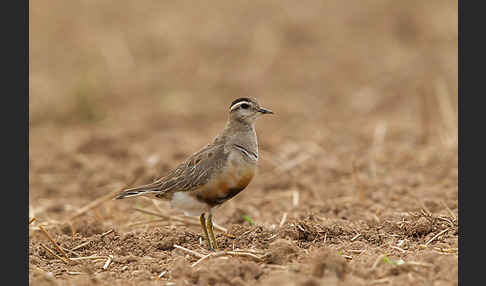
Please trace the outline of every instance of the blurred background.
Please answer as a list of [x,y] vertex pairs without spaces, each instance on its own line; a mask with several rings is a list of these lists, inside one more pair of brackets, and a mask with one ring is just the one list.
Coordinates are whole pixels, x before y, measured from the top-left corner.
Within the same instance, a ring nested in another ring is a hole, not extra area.
[[[330,187],[336,174],[349,175],[354,165],[365,178],[375,179],[389,170],[384,167],[387,160],[407,158],[424,168],[430,162],[447,174],[440,166],[445,164],[457,172],[458,22],[457,1],[434,0],[386,1],[310,1],[304,4],[294,1],[213,1],[209,3],[196,1],[119,1],[30,1],[30,201],[55,197],[69,205],[81,205],[113,188],[150,181],[166,172],[177,163],[210,141],[222,128],[227,118],[229,104],[237,97],[254,97],[264,106],[275,111],[275,116],[262,117],[256,125],[262,154],[261,174],[288,173],[291,186],[307,179],[314,184],[326,183],[327,189],[323,196],[348,194],[352,189]],[[424,176],[411,168],[410,177]],[[68,200],[72,193],[80,201]],[[260,175],[255,187],[266,177]]]
[[338,1],[310,1],[305,5],[291,1],[212,1],[211,5],[192,1],[148,1],[143,4],[127,1],[102,1],[50,1],[49,5],[36,1],[30,1],[30,123],[32,128],[44,124],[99,124],[105,121],[118,120],[140,124],[183,125],[181,119],[214,118],[210,122],[221,125],[226,117],[227,107],[234,98],[245,96],[254,97],[277,112],[279,117],[264,123],[275,129],[283,123],[292,130],[288,135],[303,136],[302,123],[314,129],[343,118],[359,121],[377,114],[386,121],[398,118],[406,122],[422,116],[425,104],[430,121],[441,115],[440,100],[453,111],[457,111],[458,28],[457,1],[432,0],[399,2],[387,0],[360,1],[351,3]]

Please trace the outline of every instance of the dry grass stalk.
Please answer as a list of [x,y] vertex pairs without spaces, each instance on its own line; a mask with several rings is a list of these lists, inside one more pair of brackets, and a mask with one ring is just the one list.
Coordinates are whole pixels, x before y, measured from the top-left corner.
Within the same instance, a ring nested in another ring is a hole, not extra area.
[[303,232],[305,233],[306,230],[303,228],[301,224],[296,224],[297,228],[298,228]]
[[262,255],[266,253],[262,250],[248,249],[234,249],[231,251],[236,252],[246,252],[256,254],[260,254]]
[[348,250],[348,252],[360,254],[366,251],[366,249],[353,249],[355,250],[351,249],[353,250]]
[[147,220],[131,223],[126,225],[129,227],[131,227],[141,225],[155,223],[168,221],[165,219],[149,219],[151,220]]
[[441,235],[448,231],[450,229],[447,229],[443,230],[437,234],[424,244],[426,245],[424,246],[427,246],[433,241],[439,237]]
[[424,202],[421,202],[421,206],[422,206],[421,212],[424,216],[429,218],[433,216],[432,212],[426,207]]
[[70,259],[74,261],[85,260],[102,260],[107,259],[107,256],[98,256],[94,255],[92,256],[82,257],[72,258]]
[[64,251],[68,252],[73,255],[78,256],[80,256],[78,254],[71,250],[60,246]]
[[84,273],[80,272],[67,271],[66,274],[71,275],[80,275]]
[[189,249],[183,247],[175,244],[172,246],[178,249],[182,250],[191,254],[197,257],[202,258],[206,255],[204,255]]
[[206,255],[202,257],[197,261],[191,265],[191,267],[195,267],[203,261],[211,257],[217,257],[229,255],[230,256],[238,256],[249,257],[254,259],[258,261],[263,261],[263,259],[254,254],[249,252],[231,251],[222,251],[218,252],[212,253]]
[[74,238],[76,231],[71,221],[68,222],[72,235],[73,239]]
[[444,217],[437,217],[437,219],[447,222],[451,228],[454,227],[454,223],[449,219]]
[[444,201],[441,201],[441,205],[442,203],[443,205],[449,213],[451,217],[452,217],[454,221],[457,221],[457,217],[456,216],[452,211],[447,205]]
[[88,245],[91,241],[87,241],[71,249],[71,251],[74,251],[79,249],[83,247]]
[[277,234],[279,233],[276,233],[267,238],[267,240],[271,240],[279,235]]
[[100,237],[102,238],[107,235],[113,232],[115,230],[112,229],[108,231],[107,231],[103,233],[102,233]]
[[297,207],[299,204],[299,199],[300,195],[298,191],[293,191],[292,194],[292,205],[293,207]]
[[370,285],[371,284],[379,284],[390,283],[390,280],[386,278],[381,278],[383,279],[379,279],[371,281]]
[[443,80],[436,80],[434,94],[436,97],[438,103],[439,111],[446,134],[443,135],[447,138],[448,143],[456,138],[457,138],[457,114],[452,105],[449,94],[446,84]]
[[195,267],[196,266],[203,261],[211,256],[213,254],[208,254],[202,257],[197,261],[191,265],[191,267]]
[[355,157],[352,161],[352,179],[354,184],[355,194],[356,192],[359,196],[359,200],[361,203],[365,202],[365,196],[364,191],[363,184],[360,178],[359,177],[359,171],[357,165],[357,161]]
[[409,261],[408,262],[404,262],[406,263],[402,265],[406,265],[415,266],[428,267],[433,267],[433,264],[421,262]]
[[69,217],[68,220],[69,221],[82,215],[88,211],[115,197],[120,191],[121,190],[115,190],[97,199],[85,206],[80,209],[74,214]]
[[[185,223],[187,224],[200,226],[200,223],[199,219],[196,220],[188,218],[187,219],[178,217],[176,216],[171,216],[143,209],[139,208],[134,208],[134,210],[147,214],[156,216],[161,217],[168,220],[173,220]],[[214,224],[214,228],[223,232],[227,232],[227,229],[216,224]]]
[[189,224],[196,225],[196,224],[199,225],[199,222],[194,221],[189,219],[180,218],[180,217],[166,215],[161,213],[158,213],[151,211],[139,208],[134,208],[134,210],[142,213],[156,216],[160,217],[166,220],[173,220]]
[[288,270],[288,268],[284,266],[280,265],[269,264],[265,264],[262,266],[269,268],[271,268],[283,270]]
[[397,246],[391,246],[391,248],[398,250],[403,253],[407,252],[403,249]]
[[287,215],[286,211],[283,215],[279,225],[280,229],[285,223],[287,218],[288,213]]
[[41,226],[39,226],[40,229],[45,235],[58,251],[69,261],[70,261],[70,259],[61,247],[56,243],[45,229]]
[[106,270],[109,266],[111,263],[113,259],[113,256],[112,255],[108,255],[108,257],[103,267],[104,270]]
[[71,264],[72,261],[70,260],[65,259],[65,258],[58,255],[52,250],[46,246],[41,243],[40,242],[40,246],[56,258],[62,261],[67,264]]
[[433,249],[441,253],[456,254],[457,254],[458,250],[458,248],[446,248],[436,247]]
[[163,213],[163,212],[158,203],[155,199],[151,199],[151,198],[144,197],[144,198],[149,199],[151,200],[155,207],[158,211],[159,213]]
[[358,234],[354,236],[354,237],[350,239],[350,241],[354,241],[355,240],[362,235],[359,233]]
[[29,224],[29,225],[35,221],[37,219],[34,217],[30,219]]

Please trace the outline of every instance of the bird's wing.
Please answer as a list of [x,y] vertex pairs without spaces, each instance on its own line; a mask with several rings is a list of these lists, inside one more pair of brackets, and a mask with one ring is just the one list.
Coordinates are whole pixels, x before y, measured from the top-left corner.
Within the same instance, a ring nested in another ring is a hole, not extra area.
[[125,190],[116,198],[124,198],[134,196],[149,194],[163,195],[170,192],[181,191],[192,191],[207,183],[211,178],[221,170],[225,163],[228,154],[225,153],[223,144],[211,144],[206,146],[188,158],[165,176],[149,184]]

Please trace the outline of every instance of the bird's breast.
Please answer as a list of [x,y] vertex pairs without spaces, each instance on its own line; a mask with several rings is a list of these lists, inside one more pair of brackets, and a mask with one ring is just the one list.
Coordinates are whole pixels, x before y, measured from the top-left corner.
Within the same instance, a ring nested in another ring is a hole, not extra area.
[[231,160],[229,160],[222,172],[216,176],[204,187],[199,190],[195,191],[195,195],[198,200],[204,202],[212,207],[220,204],[230,199],[246,188],[253,178],[256,171],[256,166],[252,164],[247,164]]

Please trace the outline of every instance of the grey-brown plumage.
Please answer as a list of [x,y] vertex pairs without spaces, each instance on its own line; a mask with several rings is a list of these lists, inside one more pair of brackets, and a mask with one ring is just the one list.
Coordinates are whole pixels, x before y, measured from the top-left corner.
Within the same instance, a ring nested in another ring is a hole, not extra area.
[[209,212],[212,218],[211,210],[241,192],[250,182],[255,175],[258,158],[258,147],[257,138],[253,122],[261,115],[274,113],[269,110],[260,107],[256,100],[248,98],[237,98],[230,106],[229,118],[223,131],[211,143],[192,155],[163,177],[152,183],[122,191],[116,198],[119,199],[150,194],[156,198],[169,200],[172,207],[182,210],[187,215],[201,215],[201,224],[205,213]]
[[207,183],[212,176],[216,175],[218,171],[222,169],[229,153],[224,153],[224,144],[210,144],[188,158],[165,176],[152,183],[129,189],[122,192],[116,199],[120,199],[132,196],[145,195],[153,194],[159,198],[167,198],[172,193],[178,191],[189,192]]

